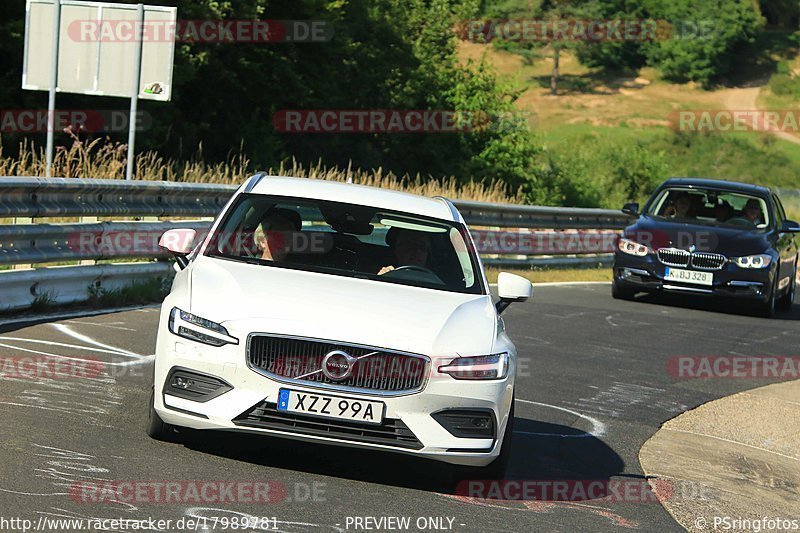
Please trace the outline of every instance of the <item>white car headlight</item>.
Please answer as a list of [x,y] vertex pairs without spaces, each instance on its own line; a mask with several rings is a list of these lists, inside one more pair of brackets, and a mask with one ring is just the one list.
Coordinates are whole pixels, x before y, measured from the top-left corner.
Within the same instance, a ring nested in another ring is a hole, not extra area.
[[755,269],[759,269],[768,267],[772,260],[771,256],[764,254],[755,255],[733,258],[733,260],[740,268]]
[[442,373],[447,374],[456,379],[463,380],[482,380],[501,379],[507,376],[509,365],[508,353],[502,353],[493,355],[456,358],[446,365],[440,366],[438,370]]
[[621,251],[630,255],[641,256],[646,256],[651,250],[646,246],[629,239],[620,238],[618,244],[618,249]]
[[219,324],[184,311],[176,307],[171,310],[168,325],[170,331],[176,335],[198,342],[214,346],[222,346],[226,344],[238,344],[238,339],[229,335],[228,331],[224,327]]

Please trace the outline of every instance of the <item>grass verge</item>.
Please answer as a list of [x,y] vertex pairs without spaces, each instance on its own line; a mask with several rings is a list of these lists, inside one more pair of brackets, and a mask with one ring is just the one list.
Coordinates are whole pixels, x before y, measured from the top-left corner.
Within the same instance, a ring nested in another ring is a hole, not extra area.
[[[196,160],[183,162],[163,158],[152,151],[137,155],[135,174],[136,180],[161,181],[176,181],[196,183],[239,184],[258,170],[263,170],[272,175],[301,177],[359,184],[429,196],[443,196],[453,199],[503,203],[523,203],[524,197],[522,189],[511,191],[501,179],[489,180],[460,181],[453,177],[438,179],[420,174],[399,176],[379,168],[370,170],[330,167],[319,163],[306,166],[294,161],[276,168],[256,169],[244,155],[233,156],[229,162],[212,164],[203,162],[199,153]],[[53,160],[53,176],[110,179],[124,179],[127,160],[127,147],[101,138],[86,143],[73,135],[73,145],[68,149],[60,146]],[[3,155],[3,147],[0,142],[0,176],[44,176],[46,164],[43,149],[25,141],[20,147],[16,156]]]
[[116,307],[134,305],[141,305],[160,302],[169,294],[170,281],[165,278],[159,277],[143,281],[132,282],[120,288],[110,289],[89,287],[88,291],[89,295],[88,305],[96,307]]
[[598,281],[611,281],[612,277],[612,273],[610,268],[546,268],[524,269],[505,269],[487,268],[486,273],[489,282],[493,284],[497,282],[497,277],[500,272],[508,272],[522,276],[534,283],[557,282]]

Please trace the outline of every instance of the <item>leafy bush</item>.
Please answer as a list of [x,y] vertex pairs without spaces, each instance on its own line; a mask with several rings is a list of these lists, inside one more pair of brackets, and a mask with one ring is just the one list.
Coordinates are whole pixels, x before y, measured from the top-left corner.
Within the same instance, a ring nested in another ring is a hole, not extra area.
[[630,142],[596,136],[590,134],[560,146],[555,150],[548,151],[546,160],[538,169],[538,178],[541,188],[535,199],[540,203],[584,207],[599,207],[618,208],[627,201],[642,201],[647,198],[654,188],[666,178],[668,169],[663,152],[652,149],[643,142]]
[[[763,28],[765,21],[756,2],[745,0],[588,0],[584,2],[574,2],[575,8],[583,16],[565,15],[560,18],[587,18],[613,20],[650,20],[658,23],[657,39],[647,41],[609,41],[577,43],[565,43],[576,50],[577,57],[583,65],[614,71],[635,71],[646,65],[659,69],[665,79],[681,82],[694,80],[708,87],[722,77],[731,74],[740,59],[737,54],[744,44],[751,43]],[[573,2],[543,2],[532,7],[524,0],[506,0],[498,3],[487,3],[484,13],[490,17],[542,16],[536,13],[552,11],[557,14],[573,7]],[[530,54],[530,50],[544,43],[520,43],[495,40],[495,46],[520,54]],[[786,14],[785,20],[792,21],[794,15]]]
[[794,98],[800,98],[800,78],[794,77],[788,74],[780,74],[773,74],[769,81],[769,89],[775,94],[779,96],[790,96]]
[[738,46],[752,41],[764,22],[756,5],[749,1],[741,0],[720,0],[713,2],[702,0],[649,0],[649,16],[658,20],[674,21],[673,27],[678,32],[671,38],[645,43],[643,47],[648,63],[660,70],[665,79],[681,82],[696,81],[708,87],[714,80],[731,72],[737,58],[736,52]]

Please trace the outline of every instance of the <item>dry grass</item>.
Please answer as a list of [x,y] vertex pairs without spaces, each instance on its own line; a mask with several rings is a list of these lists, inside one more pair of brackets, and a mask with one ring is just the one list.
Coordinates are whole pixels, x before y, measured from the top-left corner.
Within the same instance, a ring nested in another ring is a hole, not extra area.
[[534,283],[555,282],[598,281],[611,281],[612,277],[611,268],[548,268],[529,270],[531,269],[508,269],[486,268],[486,274],[490,283],[496,283],[499,272],[508,272],[519,275],[528,279]]
[[[501,180],[460,182],[454,177],[439,179],[418,174],[398,176],[381,168],[367,170],[324,166],[321,162],[307,166],[293,161],[275,168],[265,169],[271,175],[303,177],[356,183],[428,196],[442,195],[449,198],[490,202],[524,203],[523,190],[511,191]],[[194,160],[182,162],[164,158],[153,152],[139,154],[136,161],[135,176],[139,180],[174,181],[199,183],[240,184],[256,170],[245,155],[234,155],[229,162],[211,164],[203,162],[201,150]],[[124,179],[127,161],[127,146],[102,139],[86,142],[73,135],[73,145],[69,148],[59,147],[54,157],[53,176],[64,177]],[[5,156],[0,143],[0,176],[44,176],[46,166],[44,150],[24,141],[20,146],[18,157]]]
[[574,54],[568,51],[561,52],[560,65],[561,80],[558,98],[550,95],[549,81],[552,65],[551,52],[547,47],[538,52],[532,61],[526,62],[519,55],[488,45],[460,41],[458,47],[458,54],[462,62],[486,58],[500,78],[516,82],[524,91],[516,102],[518,108],[531,114],[530,125],[534,128],[547,131],[567,125],[585,124],[592,126],[646,128],[669,128],[671,114],[680,109],[701,110],[726,109],[726,101],[740,93],[740,89],[703,90],[697,83],[674,84],[662,81],[657,70],[643,67],[637,74],[626,77],[616,77],[599,72],[580,64]]

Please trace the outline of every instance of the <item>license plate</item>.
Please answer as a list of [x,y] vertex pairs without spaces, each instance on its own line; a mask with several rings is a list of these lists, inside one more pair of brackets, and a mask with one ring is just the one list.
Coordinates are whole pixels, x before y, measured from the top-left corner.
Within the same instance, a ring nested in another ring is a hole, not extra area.
[[666,268],[665,277],[666,280],[710,286],[713,285],[713,273],[709,272],[703,272],[672,268]]
[[321,417],[346,420],[369,424],[381,424],[385,405],[381,402],[312,393],[301,392],[287,389],[280,389],[277,407],[279,411],[304,414]]

